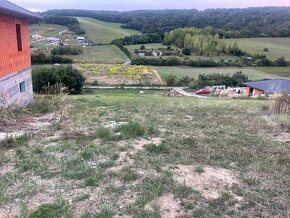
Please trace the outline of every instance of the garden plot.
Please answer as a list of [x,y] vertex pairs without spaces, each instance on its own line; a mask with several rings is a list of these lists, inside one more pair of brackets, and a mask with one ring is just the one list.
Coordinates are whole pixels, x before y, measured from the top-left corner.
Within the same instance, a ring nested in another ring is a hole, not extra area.
[[86,78],[88,83],[95,85],[163,85],[163,81],[156,70],[150,67],[144,66],[136,66],[116,64],[115,65],[95,64],[81,64],[76,67],[83,73]]

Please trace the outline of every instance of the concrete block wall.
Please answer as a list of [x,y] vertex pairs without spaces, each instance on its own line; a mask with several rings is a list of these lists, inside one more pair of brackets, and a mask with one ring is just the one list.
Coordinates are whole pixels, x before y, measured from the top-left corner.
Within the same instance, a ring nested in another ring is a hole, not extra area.
[[[4,77],[0,78],[0,106],[8,107],[9,106],[17,106],[22,107],[26,106],[30,103],[31,103],[33,99],[33,95],[32,80],[31,68],[26,68],[26,69],[10,74]],[[20,83],[24,82],[25,80],[26,86],[26,91],[24,92],[20,92]]]

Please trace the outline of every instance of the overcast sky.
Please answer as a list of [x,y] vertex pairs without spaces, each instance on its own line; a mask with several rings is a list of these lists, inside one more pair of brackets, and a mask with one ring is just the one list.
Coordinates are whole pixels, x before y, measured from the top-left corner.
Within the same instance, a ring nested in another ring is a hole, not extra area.
[[246,7],[267,6],[290,6],[290,0],[9,0],[12,2],[31,10],[36,11],[43,11],[49,9],[84,9],[107,10],[113,10],[124,11],[142,9],[167,9],[176,8],[180,9],[185,8],[187,9],[196,8],[201,10],[209,8],[242,8]]

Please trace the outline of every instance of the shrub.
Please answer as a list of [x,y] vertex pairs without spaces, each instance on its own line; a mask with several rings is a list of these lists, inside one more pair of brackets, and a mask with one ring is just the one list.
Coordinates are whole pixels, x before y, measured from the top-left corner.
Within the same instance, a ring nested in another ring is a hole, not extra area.
[[270,111],[274,113],[289,113],[290,111],[290,97],[287,92],[285,92],[280,95],[275,96],[273,100],[271,102],[270,107]]
[[145,45],[141,45],[140,50],[145,50],[145,48],[146,50]]
[[261,58],[263,59],[259,59],[254,62],[254,65],[259,66],[273,66],[272,60],[271,62],[270,60],[266,58]]
[[63,202],[59,202],[61,203],[49,204],[44,204],[40,206],[33,212],[29,214],[28,218],[41,218],[45,217],[48,218],[61,217],[67,212],[68,208],[68,206]]
[[111,133],[109,129],[105,128],[99,128],[97,131],[97,136],[104,141],[106,141],[110,140],[111,136]]
[[188,77],[190,76],[186,76],[182,78],[181,77],[179,84],[183,86],[188,86],[193,80],[194,82],[194,78]]
[[168,76],[167,76],[166,80],[166,84],[169,86],[174,86],[176,83],[176,76],[171,74]]
[[122,125],[116,129],[117,132],[121,132],[122,136],[125,138],[131,138],[141,136],[143,136],[145,132],[144,126],[143,128],[140,123],[134,121],[130,121],[128,124]]
[[269,48],[264,48],[263,51],[265,52],[269,52]]
[[75,69],[70,65],[68,66],[48,67],[44,67],[33,69],[32,74],[33,82],[33,86],[34,92],[38,93],[42,93],[44,90],[46,86],[53,86],[57,84],[61,84],[67,88],[70,93],[80,93],[82,90],[83,84],[85,80],[84,76],[77,70]]
[[286,67],[288,65],[284,57],[281,57],[279,58],[274,61],[274,65],[278,67]]
[[145,146],[145,148],[148,152],[157,154],[164,153],[168,153],[169,151],[169,147],[165,144],[156,145],[154,144],[149,144]]
[[184,55],[188,55],[187,56],[191,55],[191,49],[189,48],[184,48],[182,51],[183,56]]
[[70,58],[66,57],[62,57],[58,55],[47,55],[43,52],[41,51],[37,51],[31,54],[31,60],[32,64],[50,64],[61,63],[65,64],[67,63],[71,63],[74,61]]
[[75,55],[82,54],[83,52],[83,48],[80,46],[57,46],[59,47],[55,47],[50,51],[52,55]]

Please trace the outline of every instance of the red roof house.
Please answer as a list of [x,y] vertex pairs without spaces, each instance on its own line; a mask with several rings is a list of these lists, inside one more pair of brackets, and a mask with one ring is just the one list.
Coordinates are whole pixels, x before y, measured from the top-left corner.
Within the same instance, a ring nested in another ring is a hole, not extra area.
[[11,106],[9,105],[25,106],[29,104],[33,99],[30,52],[29,29],[28,21],[41,18],[40,16],[18,6],[5,0],[0,0],[0,73],[0,106]]

